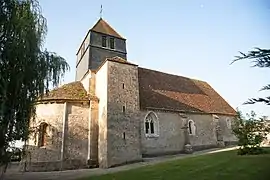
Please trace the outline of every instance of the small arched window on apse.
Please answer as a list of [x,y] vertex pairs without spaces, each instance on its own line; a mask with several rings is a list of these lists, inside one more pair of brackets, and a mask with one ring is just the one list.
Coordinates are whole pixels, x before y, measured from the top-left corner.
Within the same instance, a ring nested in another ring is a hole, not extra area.
[[153,136],[158,136],[159,126],[158,128],[159,123],[158,125],[158,120],[157,115],[153,112],[149,112],[146,116],[144,122],[145,132],[146,136],[150,137]]
[[232,126],[230,118],[226,118],[226,122],[228,129],[231,129]]
[[190,135],[195,135],[196,133],[196,128],[195,124],[193,120],[189,120],[188,123],[188,131]]
[[47,123],[43,122],[39,125],[39,138],[38,145],[41,147],[46,145],[47,141],[48,125]]

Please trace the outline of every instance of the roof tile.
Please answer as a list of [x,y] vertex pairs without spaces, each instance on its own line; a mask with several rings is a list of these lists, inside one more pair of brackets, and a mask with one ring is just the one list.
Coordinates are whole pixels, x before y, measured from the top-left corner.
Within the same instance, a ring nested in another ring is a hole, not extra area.
[[185,111],[207,113],[212,113],[234,115],[236,112],[207,82],[187,78],[185,77],[168,74],[152,70],[142,68],[138,68],[139,78],[140,105],[142,109],[151,108],[164,109],[181,111]]
[[109,35],[122,39],[125,39],[115,31],[106,21],[101,18],[100,18],[96,24],[95,24],[91,30],[97,32]]
[[64,85],[50,91],[48,94],[44,95],[42,99],[40,100],[89,100],[90,98],[80,81],[75,81]]

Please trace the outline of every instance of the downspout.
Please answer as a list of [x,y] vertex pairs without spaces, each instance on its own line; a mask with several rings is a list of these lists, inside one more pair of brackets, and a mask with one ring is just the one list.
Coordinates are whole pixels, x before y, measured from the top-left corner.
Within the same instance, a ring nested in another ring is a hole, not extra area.
[[65,155],[65,138],[66,130],[67,114],[67,102],[64,103],[63,112],[63,119],[62,126],[63,124],[62,129],[62,140],[61,151],[61,155],[60,159],[61,161],[61,165],[60,169],[62,172],[63,168],[63,163]]

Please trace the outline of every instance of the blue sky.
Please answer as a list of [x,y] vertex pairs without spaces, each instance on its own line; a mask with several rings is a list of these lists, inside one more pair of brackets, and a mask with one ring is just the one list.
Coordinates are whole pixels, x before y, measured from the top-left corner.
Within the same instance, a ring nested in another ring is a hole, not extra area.
[[269,69],[250,68],[252,64],[248,61],[239,62],[232,65],[229,64],[240,51],[246,52],[254,47],[270,48],[270,2],[266,0],[188,0],[144,1],[108,0],[96,1],[84,0],[70,1],[40,0],[43,14],[47,19],[48,27],[48,33],[45,45],[48,50],[56,52],[67,60],[71,67],[71,71],[66,74],[65,83],[74,81],[75,75],[76,52],[88,29],[92,27],[99,18],[100,5],[103,4],[103,18],[118,32],[127,39],[128,60],[144,67],[207,81],[226,100],[235,108],[238,107],[246,113],[253,109],[260,115],[270,115],[270,107],[262,104],[250,105],[241,105],[250,97],[266,96],[269,92],[259,92],[260,87],[269,83]]

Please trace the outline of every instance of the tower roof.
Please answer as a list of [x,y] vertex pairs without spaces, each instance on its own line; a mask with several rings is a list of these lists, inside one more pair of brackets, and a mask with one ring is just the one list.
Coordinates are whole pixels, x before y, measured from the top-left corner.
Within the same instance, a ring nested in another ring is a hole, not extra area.
[[125,39],[115,31],[106,21],[101,18],[100,18],[96,24],[92,27],[91,31],[93,31],[105,34],[116,37],[121,39]]

